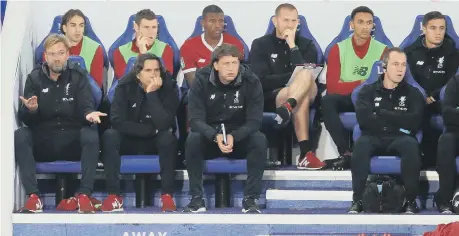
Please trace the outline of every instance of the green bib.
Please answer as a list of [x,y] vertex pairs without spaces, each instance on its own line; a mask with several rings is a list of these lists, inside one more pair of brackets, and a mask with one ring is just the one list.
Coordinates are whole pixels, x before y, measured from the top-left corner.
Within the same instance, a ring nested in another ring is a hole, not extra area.
[[[127,64],[130,58],[133,57],[137,57],[138,53],[132,51],[132,41],[119,47],[119,50],[124,59],[126,64]],[[162,55],[167,44],[161,41],[156,39],[153,44],[153,46],[146,53],[150,53],[159,57],[162,57]]]
[[343,82],[351,82],[363,80],[367,79],[371,72],[371,69],[375,61],[380,60],[382,54],[387,46],[384,44],[372,38],[371,39],[368,51],[363,59],[359,58],[356,54],[353,47],[352,42],[352,37],[351,37],[339,43],[338,44],[340,56],[341,74],[340,80]]
[[98,47],[101,45],[87,36],[83,36],[82,47],[80,53],[80,55],[83,59],[87,68],[88,73],[92,72],[91,71],[91,65]]

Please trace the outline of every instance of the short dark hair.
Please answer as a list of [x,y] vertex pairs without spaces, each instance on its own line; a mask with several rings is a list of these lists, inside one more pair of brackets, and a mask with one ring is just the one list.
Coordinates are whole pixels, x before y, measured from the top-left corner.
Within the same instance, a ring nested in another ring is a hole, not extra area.
[[149,9],[143,9],[136,13],[135,18],[134,20],[137,25],[140,25],[140,23],[142,19],[151,20],[157,19],[156,14],[152,11]]
[[205,18],[207,14],[211,13],[224,14],[223,10],[218,6],[216,5],[208,5],[210,6],[206,6],[203,10],[202,13],[202,17]]
[[436,19],[441,19],[445,20],[445,24],[446,22],[445,17],[441,12],[437,11],[433,11],[426,13],[423,18],[422,23],[422,24],[425,28],[429,22],[430,21]]
[[294,10],[298,12],[297,8],[293,5],[289,3],[282,3],[284,4],[280,4],[275,10],[275,14],[276,16],[279,15],[280,10],[285,9],[283,8],[290,10]]
[[60,27],[60,31],[64,34],[65,34],[63,30],[63,26],[67,24],[74,16],[78,16],[82,17],[86,22],[86,18],[82,11],[78,9],[70,9],[63,15]]
[[397,47],[393,47],[388,49],[384,52],[383,57],[384,68],[385,66],[386,68],[389,58],[390,58],[390,54],[393,52],[397,52],[403,54],[405,54],[406,55],[404,51],[401,48]]
[[234,57],[241,58],[241,54],[238,48],[235,46],[231,44],[223,43],[222,45],[217,47],[212,53],[212,63],[217,62],[218,62],[221,57],[226,56],[230,56]]
[[135,62],[132,70],[134,71],[135,75],[138,75],[143,69],[146,61],[151,60],[155,60],[158,62],[160,70],[161,76],[163,78],[165,78],[165,72],[162,65],[161,59],[157,56],[151,53],[146,53],[144,54],[139,54]]
[[365,6],[360,6],[356,8],[351,12],[351,20],[353,20],[356,14],[359,13],[368,13],[372,15],[374,18],[374,14],[373,12],[369,7]]

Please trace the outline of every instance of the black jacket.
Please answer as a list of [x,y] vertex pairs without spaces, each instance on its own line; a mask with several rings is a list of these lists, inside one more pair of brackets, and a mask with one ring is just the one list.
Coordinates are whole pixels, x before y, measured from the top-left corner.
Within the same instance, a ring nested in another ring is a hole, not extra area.
[[424,46],[425,36],[421,36],[411,45],[405,49],[410,69],[414,78],[425,90],[428,96],[432,96],[437,100],[439,100],[439,94],[442,88],[448,81],[451,78],[456,74],[459,64],[459,52],[455,47],[454,41],[446,35],[442,45],[436,48],[430,49]]
[[313,41],[301,36],[297,32],[295,40],[295,43],[298,48],[297,50],[291,50],[285,40],[277,38],[275,32],[271,34],[263,36],[254,40],[251,47],[249,59],[251,68],[260,80],[265,91],[273,90],[284,87],[287,83],[296,65],[307,63],[317,63],[317,51]]
[[86,115],[96,110],[91,90],[86,71],[77,64],[73,62],[68,61],[66,68],[61,74],[57,81],[51,80],[49,76],[49,68],[46,63],[38,65],[28,76],[25,84],[24,95],[26,99],[36,95],[38,99],[38,110],[32,114],[23,104],[19,109],[18,114],[20,120],[26,125],[33,130],[40,130],[40,132],[63,130],[76,130],[90,124],[86,119]]
[[423,110],[425,103],[424,98],[418,89],[410,85],[403,80],[395,89],[391,90],[385,89],[382,82],[384,75],[383,73],[378,81],[365,86],[360,90],[355,106],[357,120],[363,134],[375,136],[389,136],[408,135],[415,136],[420,127],[423,114]]
[[452,132],[459,133],[459,75],[454,76],[448,83],[445,89],[445,94],[444,98],[442,102],[442,113],[445,127],[448,132]]
[[220,132],[222,123],[224,124],[227,134],[231,134],[236,142],[245,139],[249,135],[259,130],[262,122],[264,101],[262,88],[259,80],[247,65],[241,65],[239,69],[239,73],[236,79],[228,85],[223,85],[218,78],[218,74],[210,65],[197,71],[188,94],[188,112],[192,131],[200,133],[205,136],[208,140],[212,140],[215,135]]
[[152,137],[160,130],[175,129],[175,118],[177,110],[179,104],[178,91],[176,86],[176,82],[169,77],[164,75],[162,87],[154,92],[146,93],[139,83],[135,74],[132,70],[120,80],[115,92],[111,107],[110,118],[112,126],[123,135],[141,137]]

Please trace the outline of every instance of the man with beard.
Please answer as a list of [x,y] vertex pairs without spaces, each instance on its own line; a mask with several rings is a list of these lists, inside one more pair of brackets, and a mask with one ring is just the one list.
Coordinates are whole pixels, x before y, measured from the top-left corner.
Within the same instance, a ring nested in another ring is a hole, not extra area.
[[166,69],[169,73],[173,73],[173,57],[174,55],[173,50],[170,45],[157,39],[159,27],[157,17],[154,12],[149,9],[144,9],[136,13],[134,23],[135,36],[133,40],[121,46],[115,50],[113,54],[114,62],[114,66],[115,78],[120,79],[124,74],[127,63],[131,57],[136,57],[140,54],[150,53],[159,57],[161,57]]
[[29,127],[22,127],[15,131],[15,157],[18,164],[25,191],[29,197],[21,212],[42,212],[43,204],[38,195],[38,187],[36,177],[36,161],[43,162],[50,162],[60,160],[81,161],[82,177],[80,186],[75,199],[79,208],[79,212],[94,213],[95,209],[89,197],[93,188],[99,154],[99,140],[97,130],[89,127],[92,123],[100,123],[100,117],[107,114],[96,111],[89,84],[86,71],[82,69],[75,63],[68,62],[70,44],[65,36],[53,34],[46,39],[44,44],[46,63],[36,68],[29,74],[25,84],[24,95],[20,97],[23,104],[19,109],[19,119]]

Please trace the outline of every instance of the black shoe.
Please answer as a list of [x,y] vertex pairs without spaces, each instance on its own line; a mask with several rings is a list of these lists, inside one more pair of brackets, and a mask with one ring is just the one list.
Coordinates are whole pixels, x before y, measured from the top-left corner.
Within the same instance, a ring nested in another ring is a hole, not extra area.
[[448,203],[438,204],[437,202],[437,207],[438,211],[442,214],[452,214],[453,212],[452,206],[450,202]]
[[419,210],[416,200],[410,200],[412,201],[407,201],[405,204],[405,213],[410,214],[419,213]]
[[284,126],[285,125],[289,123],[291,119],[291,110],[288,109],[289,105],[286,103],[283,104],[276,109],[276,113],[277,115],[275,119],[278,125]]
[[362,202],[361,200],[357,201],[353,201],[351,206],[348,211],[349,214],[356,214],[362,212],[363,209]]
[[257,203],[257,200],[251,197],[244,197],[244,198],[242,202],[243,209],[242,210],[243,213],[261,213],[260,209]]
[[333,164],[332,169],[335,170],[345,170],[350,169],[350,166],[352,153],[346,153],[338,158]]
[[201,212],[205,212],[206,210],[206,208],[204,200],[203,201],[202,197],[192,197],[192,198],[189,204],[184,208],[183,212],[194,212],[192,213]]

